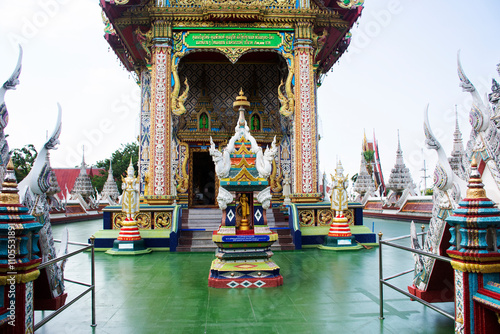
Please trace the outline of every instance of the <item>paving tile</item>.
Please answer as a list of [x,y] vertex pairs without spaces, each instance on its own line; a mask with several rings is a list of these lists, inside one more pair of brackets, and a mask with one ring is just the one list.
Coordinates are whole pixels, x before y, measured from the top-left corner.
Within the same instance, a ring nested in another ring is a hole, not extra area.
[[[453,333],[453,321],[389,289],[384,287],[384,320],[378,320],[378,249],[355,252],[330,252],[312,249],[289,252],[276,252],[272,259],[280,266],[285,285],[277,288],[245,289],[221,289],[209,288],[207,282],[210,264],[214,257],[213,253],[182,253],[154,252],[147,255],[128,257],[110,256],[101,252],[96,252],[96,315],[98,326],[93,332],[90,326],[90,295],[85,296],[36,333],[97,333],[101,334],[130,333],[274,333],[292,334],[297,333],[382,333],[386,334],[417,333]],[[90,254],[86,253],[69,260],[66,267],[65,277],[86,282],[90,280],[89,268]],[[411,268],[412,256],[383,247],[385,276],[404,270],[402,264]],[[100,221],[69,223],[70,240],[83,241],[102,226]],[[409,233],[409,224],[375,220],[376,231],[383,228],[385,238]],[[67,283],[69,300],[83,289]],[[394,281],[401,287],[411,284],[411,276]],[[56,236],[60,234],[63,225],[57,225],[52,227]],[[37,321],[42,316],[37,311]]]

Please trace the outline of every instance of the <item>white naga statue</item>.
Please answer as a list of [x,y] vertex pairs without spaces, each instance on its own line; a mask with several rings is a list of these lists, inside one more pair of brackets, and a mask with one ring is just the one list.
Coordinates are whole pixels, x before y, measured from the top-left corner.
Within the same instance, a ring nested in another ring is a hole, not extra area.
[[9,90],[14,90],[19,83],[19,77],[21,72],[22,64],[22,49],[19,45],[19,52],[18,61],[16,66],[12,74],[9,78],[0,88],[0,180],[3,180],[3,178],[7,164],[10,159],[9,148],[4,131],[8,123],[8,119],[9,119],[6,105],[4,100],[6,92]]
[[127,219],[132,219],[135,213],[139,212],[139,178],[135,176],[134,168],[132,164],[132,158],[127,170],[127,175],[124,179],[122,176],[122,187],[123,191],[122,200],[122,211],[127,214]]

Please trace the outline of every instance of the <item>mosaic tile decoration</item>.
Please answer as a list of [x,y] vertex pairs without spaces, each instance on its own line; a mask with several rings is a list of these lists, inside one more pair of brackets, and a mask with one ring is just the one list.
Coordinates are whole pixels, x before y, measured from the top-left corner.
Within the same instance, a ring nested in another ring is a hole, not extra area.
[[279,71],[276,65],[272,64],[196,64],[182,62],[179,66],[179,77],[183,80],[187,76],[190,86],[189,95],[185,103],[187,112],[179,118],[179,130],[186,129],[189,119],[197,113],[195,107],[202,94],[202,76],[205,75],[205,87],[212,103],[215,115],[211,115],[212,122],[220,122],[222,131],[233,131],[238,115],[233,110],[232,105],[241,87],[248,97],[257,89],[265,111],[270,118],[270,125],[276,132],[281,131],[280,126],[279,102],[277,94],[277,89],[280,79]]

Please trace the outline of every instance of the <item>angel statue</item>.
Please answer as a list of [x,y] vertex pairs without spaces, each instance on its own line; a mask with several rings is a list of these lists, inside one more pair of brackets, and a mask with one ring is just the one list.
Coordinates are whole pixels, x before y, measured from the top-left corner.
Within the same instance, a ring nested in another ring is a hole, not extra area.
[[347,174],[344,178],[343,171],[343,167],[339,159],[337,164],[335,176],[331,175],[333,183],[331,199],[331,208],[336,211],[339,216],[343,211],[348,209],[348,198],[347,194],[348,178]]
[[139,178],[135,176],[134,168],[132,164],[132,158],[127,170],[127,177],[123,178],[122,176],[122,187],[123,191],[122,202],[122,211],[126,213],[128,218],[133,219],[133,215],[139,211]]

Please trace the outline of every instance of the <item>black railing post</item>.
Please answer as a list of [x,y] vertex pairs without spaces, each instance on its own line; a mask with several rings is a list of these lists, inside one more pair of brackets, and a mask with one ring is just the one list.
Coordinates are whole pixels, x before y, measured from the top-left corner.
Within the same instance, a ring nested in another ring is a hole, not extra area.
[[91,327],[97,327],[95,313],[96,310],[95,305],[95,252],[94,247],[95,237],[93,234],[90,238],[91,244],[91,288],[92,286],[91,295],[91,310],[92,322]]
[[383,234],[384,233],[380,232],[378,233],[379,239],[379,304],[379,319],[382,320],[384,319],[383,312],[383,276],[382,267],[383,269],[382,262],[382,238]]

